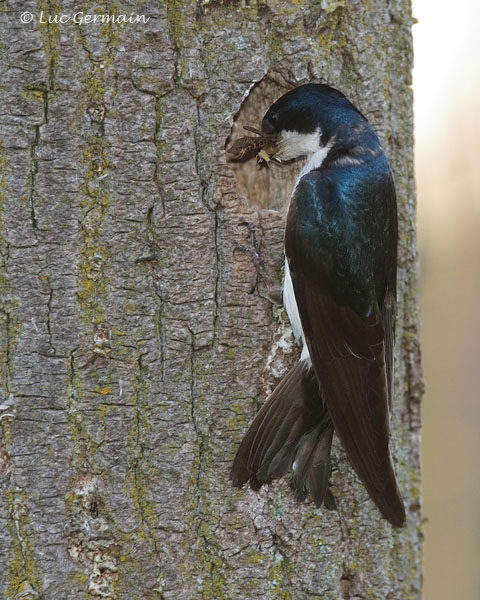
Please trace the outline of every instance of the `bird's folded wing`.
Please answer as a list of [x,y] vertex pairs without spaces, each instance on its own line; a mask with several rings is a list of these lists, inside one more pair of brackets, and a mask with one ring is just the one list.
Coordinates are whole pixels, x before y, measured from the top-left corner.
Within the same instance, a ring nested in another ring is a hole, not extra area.
[[[368,221],[351,198],[348,208],[334,178],[322,178],[321,173],[312,172],[301,180],[293,197],[288,214],[285,247],[297,305],[314,370],[320,383],[321,393],[338,435],[354,468],[380,510],[392,523],[401,525],[404,519],[404,509],[397,486],[388,448],[389,436],[389,383],[392,365],[389,357],[387,375],[385,352],[387,345],[390,358],[393,335],[392,311],[385,311],[378,303],[378,297],[386,298],[388,289],[378,290],[376,239],[375,224]],[[346,210],[356,211],[351,222]]]

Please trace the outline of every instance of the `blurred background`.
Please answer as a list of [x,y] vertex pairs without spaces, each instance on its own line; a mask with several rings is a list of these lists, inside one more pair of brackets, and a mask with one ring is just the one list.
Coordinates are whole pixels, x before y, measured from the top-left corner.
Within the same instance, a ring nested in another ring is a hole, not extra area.
[[423,405],[423,459],[425,534],[424,600],[480,600],[480,243],[480,2],[476,0],[413,0],[413,13],[418,21],[414,26],[415,59],[414,80],[416,135],[416,163],[421,284],[421,317],[424,377],[426,382],[426,394]]

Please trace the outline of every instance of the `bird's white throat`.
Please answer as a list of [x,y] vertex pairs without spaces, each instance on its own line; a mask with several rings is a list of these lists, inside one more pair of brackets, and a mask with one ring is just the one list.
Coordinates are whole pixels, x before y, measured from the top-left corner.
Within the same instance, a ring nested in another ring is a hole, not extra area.
[[308,134],[305,134],[290,130],[283,130],[280,137],[279,148],[275,156],[282,161],[286,161],[304,156],[309,156],[317,152],[321,147],[321,132],[319,128],[313,132]]
[[313,154],[309,155],[307,161],[301,171],[297,180],[297,184],[304,175],[305,175],[309,172],[320,167],[328,154],[334,142],[333,138],[324,146],[320,146]]

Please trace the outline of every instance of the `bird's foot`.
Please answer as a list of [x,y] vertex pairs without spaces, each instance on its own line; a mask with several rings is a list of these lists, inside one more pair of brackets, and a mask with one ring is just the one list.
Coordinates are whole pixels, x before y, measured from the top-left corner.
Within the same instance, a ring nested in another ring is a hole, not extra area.
[[282,289],[281,285],[274,284],[268,274],[263,260],[260,254],[260,245],[258,242],[255,232],[255,226],[251,223],[245,223],[250,231],[252,246],[238,245],[235,247],[235,251],[241,251],[248,255],[254,266],[256,271],[255,278],[252,287],[252,293],[257,286],[259,278],[264,283],[267,289],[266,296],[273,304],[282,304]]

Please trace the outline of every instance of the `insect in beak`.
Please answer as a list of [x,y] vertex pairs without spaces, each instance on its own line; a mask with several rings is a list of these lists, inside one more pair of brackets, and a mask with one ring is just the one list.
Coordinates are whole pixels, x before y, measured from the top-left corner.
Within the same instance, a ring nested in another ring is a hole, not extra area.
[[264,162],[268,164],[271,161],[279,163],[275,158],[275,154],[278,149],[279,139],[277,135],[264,134],[261,130],[253,126],[245,125],[244,129],[256,134],[259,137],[247,136],[239,138],[227,149],[228,153],[233,155],[236,159],[240,160],[247,154],[252,154],[254,151],[260,164]]

